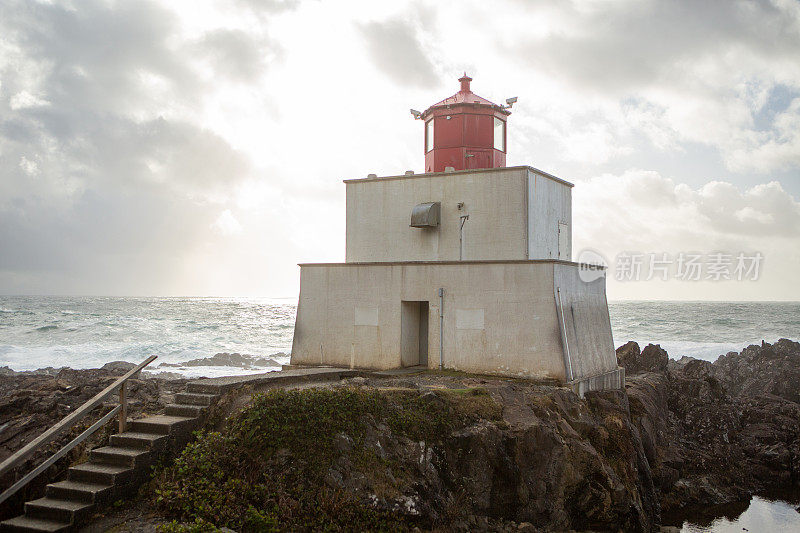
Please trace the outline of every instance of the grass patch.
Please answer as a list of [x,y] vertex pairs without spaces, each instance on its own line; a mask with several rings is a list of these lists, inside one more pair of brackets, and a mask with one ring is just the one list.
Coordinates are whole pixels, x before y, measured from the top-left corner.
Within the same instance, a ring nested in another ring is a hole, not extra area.
[[[212,531],[224,526],[240,531],[313,530],[402,530],[416,525],[403,516],[365,504],[363,495],[357,497],[326,482],[331,465],[345,455],[353,468],[371,480],[375,492],[399,493],[406,469],[393,458],[381,456],[365,441],[365,435],[379,427],[388,428],[392,439],[401,436],[414,441],[437,442],[457,429],[481,419],[500,420],[502,411],[485,389],[445,389],[422,393],[416,390],[379,391],[372,389],[341,388],[337,389],[273,390],[255,396],[251,405],[231,418],[223,431],[202,433],[183,452],[173,465],[159,472],[151,484],[154,501],[161,511],[182,521],[164,526],[164,531]],[[349,443],[344,451],[336,438],[344,433]]]

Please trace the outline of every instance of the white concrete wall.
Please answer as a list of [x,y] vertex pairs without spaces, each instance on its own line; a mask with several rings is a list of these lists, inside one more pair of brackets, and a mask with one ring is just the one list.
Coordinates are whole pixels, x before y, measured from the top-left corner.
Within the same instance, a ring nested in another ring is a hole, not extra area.
[[[558,222],[566,220],[571,224],[570,185],[527,167],[511,167],[446,173],[437,173],[346,181],[346,262],[421,261],[459,261],[459,228],[461,215],[468,213],[469,217],[464,226],[464,260],[515,260],[558,257]],[[423,202],[441,202],[441,222],[438,228],[414,228],[409,226],[412,207]],[[461,201],[465,206],[460,212],[457,206]]]
[[[292,364],[388,369],[402,366],[401,339],[402,301],[429,301],[428,340],[428,366],[435,369],[439,363],[439,287],[444,287],[444,367],[463,371],[566,380],[565,362],[555,295],[555,276],[567,295],[568,305],[577,310],[576,317],[569,325],[577,331],[573,360],[576,375],[616,369],[616,360],[609,360],[605,348],[613,347],[607,315],[596,314],[600,301],[605,301],[605,282],[584,286],[576,284],[578,266],[548,261],[519,261],[513,262],[410,263],[302,265],[300,295],[292,354]],[[590,336],[586,332],[596,327],[598,331]],[[594,350],[592,342],[602,347]]]
[[[556,181],[533,169],[529,169],[528,186],[528,229],[529,251],[530,259],[559,259],[571,261],[572,229],[571,187]],[[567,253],[565,257],[559,257],[559,223],[566,224],[568,228],[567,235]]]

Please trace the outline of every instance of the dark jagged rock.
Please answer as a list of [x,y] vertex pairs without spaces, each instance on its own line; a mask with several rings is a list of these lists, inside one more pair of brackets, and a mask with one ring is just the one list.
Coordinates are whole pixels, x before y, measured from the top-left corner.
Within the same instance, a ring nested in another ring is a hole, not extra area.
[[113,361],[103,365],[100,370],[107,370],[121,374],[125,373],[136,367],[136,364],[130,362],[122,361]]
[[644,371],[662,372],[667,370],[669,358],[667,352],[658,345],[649,344],[641,353],[641,364]]
[[736,396],[755,396],[767,394],[776,396],[800,404],[800,344],[787,339],[782,339],[772,345],[763,342],[761,346],[751,345],[738,353],[732,352],[719,357],[714,363],[715,376],[724,383],[729,394]]
[[632,374],[641,370],[641,360],[640,362],[641,351],[637,342],[630,341],[616,349],[616,353],[619,365],[625,368],[626,375]]
[[[628,377],[626,387],[631,406],[632,419],[638,428],[660,497],[661,509],[669,515],[685,507],[715,505],[745,499],[757,492],[795,488],[800,481],[800,405],[797,401],[800,384],[797,373],[800,368],[800,344],[782,339],[774,345],[751,346],[739,353],[730,353],[713,363],[689,358],[670,363],[667,371],[637,373]],[[625,349],[630,353],[637,351],[632,345]]]
[[617,353],[618,363],[626,369],[626,374],[634,374],[640,372],[653,371],[657,372],[667,370],[669,358],[667,352],[658,345],[649,344],[644,350],[641,350],[636,342],[630,341],[617,349]]
[[[222,366],[240,368],[255,368],[281,366],[280,363],[271,358],[265,358],[251,355],[235,353],[218,353],[211,357],[196,359],[179,363],[161,363],[158,367],[187,367],[210,366]],[[282,352],[273,356],[285,356]]]

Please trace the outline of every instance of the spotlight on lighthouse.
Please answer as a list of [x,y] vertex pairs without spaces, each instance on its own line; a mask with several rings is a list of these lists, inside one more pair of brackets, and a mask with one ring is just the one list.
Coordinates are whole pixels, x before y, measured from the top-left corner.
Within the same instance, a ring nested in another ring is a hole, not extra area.
[[410,108],[410,112],[414,118],[415,119],[421,119],[421,112],[416,110],[412,108],[411,110]]

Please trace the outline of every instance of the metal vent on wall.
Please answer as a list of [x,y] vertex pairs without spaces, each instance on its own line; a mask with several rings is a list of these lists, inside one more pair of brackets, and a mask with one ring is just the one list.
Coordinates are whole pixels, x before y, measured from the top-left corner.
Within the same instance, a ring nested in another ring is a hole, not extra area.
[[410,226],[422,228],[429,227],[438,227],[440,220],[440,202],[429,202],[416,205],[412,210]]

